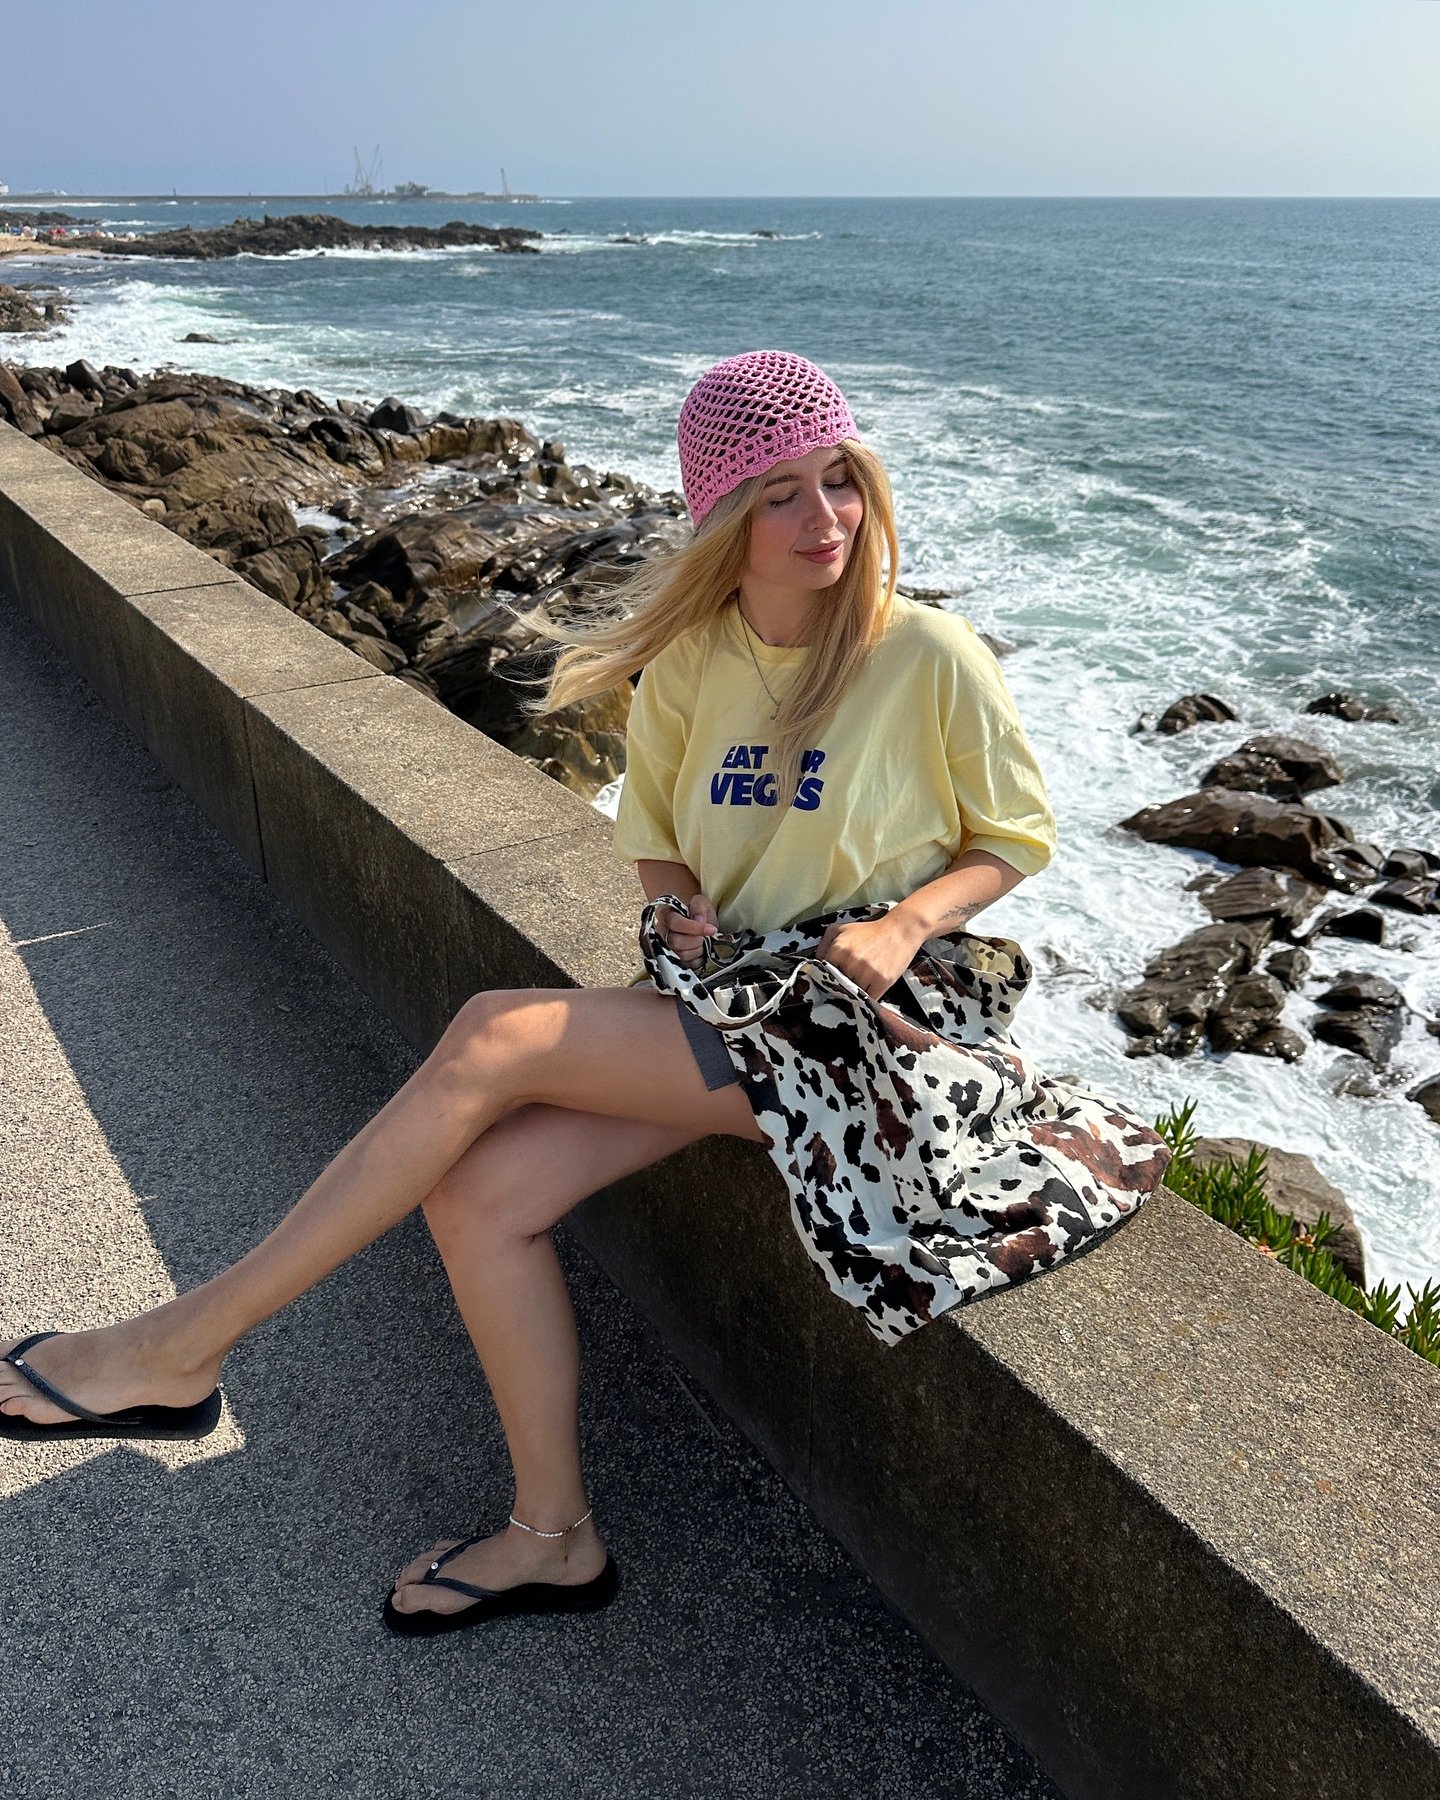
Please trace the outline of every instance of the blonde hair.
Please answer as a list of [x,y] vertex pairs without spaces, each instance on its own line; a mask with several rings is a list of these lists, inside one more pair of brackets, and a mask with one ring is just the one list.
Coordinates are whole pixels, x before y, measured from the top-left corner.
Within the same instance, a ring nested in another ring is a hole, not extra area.
[[[544,695],[529,704],[534,713],[550,713],[629,679],[681,635],[703,628],[737,595],[748,551],[749,525],[766,477],[764,473],[751,477],[715,503],[691,538],[678,548],[655,554],[633,575],[618,584],[589,588],[582,625],[562,623],[545,609],[528,617],[544,636],[565,646],[553,663]],[[783,696],[772,729],[778,818],[794,799],[803,752],[814,745],[846,689],[888,626],[899,562],[891,488],[879,456],[855,439],[841,440],[864,511],[843,574],[815,611],[811,650]]]

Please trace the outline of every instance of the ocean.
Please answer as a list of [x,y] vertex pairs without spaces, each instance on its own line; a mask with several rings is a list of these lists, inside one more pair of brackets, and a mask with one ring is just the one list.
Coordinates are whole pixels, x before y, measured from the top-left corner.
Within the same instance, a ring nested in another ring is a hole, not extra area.
[[[1145,959],[1209,918],[1184,883],[1212,858],[1139,843],[1115,824],[1140,806],[1191,791],[1210,762],[1254,732],[1293,731],[1336,755],[1347,779],[1315,800],[1378,845],[1440,848],[1440,538],[1436,534],[1440,201],[604,199],[510,206],[459,201],[247,203],[49,203],[120,229],[227,223],[238,212],[334,210],[359,221],[531,225],[549,234],[534,258],[477,251],[312,254],[208,263],[57,258],[4,273],[59,282],[76,296],[74,320],[59,338],[6,340],[12,360],[176,367],[374,401],[390,393],[428,410],[514,415],[582,461],[676,487],[673,423],[688,384],[717,357],[755,346],[798,349],[831,371],[893,475],[906,582],[947,590],[950,605],[1015,645],[1003,666],[1050,785],[1062,841],[1054,862],[976,922],[1025,944],[1038,968],[1016,1035],[1036,1058],[1155,1115],[1193,1095],[1202,1133],[1248,1135],[1308,1154],[1349,1199],[1364,1232],[1372,1279],[1419,1283],[1440,1274],[1440,1133],[1404,1091],[1440,1066],[1440,1042],[1423,1025],[1440,1012],[1440,920],[1390,913],[1385,947],[1318,939],[1312,977],[1284,1017],[1303,1031],[1320,976],[1361,968],[1394,980],[1415,1010],[1376,1098],[1335,1093],[1336,1050],[1317,1041],[1295,1066],[1239,1054],[1130,1060],[1105,994],[1137,980]],[[1132,733],[1137,719],[1196,689],[1220,694],[1239,716],[1167,739]],[[1338,687],[1395,705],[1401,724],[1351,723],[1303,714],[1307,700]],[[192,330],[224,341],[182,345]]]

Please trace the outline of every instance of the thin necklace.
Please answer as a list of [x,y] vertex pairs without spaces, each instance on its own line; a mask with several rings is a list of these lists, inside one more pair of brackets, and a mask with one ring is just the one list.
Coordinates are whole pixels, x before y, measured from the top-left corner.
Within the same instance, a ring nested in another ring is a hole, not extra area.
[[777,719],[780,703],[766,681],[752,642],[753,633],[737,601],[736,609],[744,630],[746,646],[748,650],[758,678],[772,705],[770,717],[772,721]]

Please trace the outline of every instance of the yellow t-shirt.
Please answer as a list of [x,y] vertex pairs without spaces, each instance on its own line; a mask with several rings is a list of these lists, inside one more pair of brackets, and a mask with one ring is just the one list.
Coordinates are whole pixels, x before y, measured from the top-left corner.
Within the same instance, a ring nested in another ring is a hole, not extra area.
[[709,624],[670,643],[642,672],[630,713],[627,771],[618,807],[614,844],[622,859],[676,861],[687,865],[717,908],[722,928],[769,930],[829,911],[907,897],[970,848],[991,852],[1028,876],[1045,867],[1055,849],[1055,828],[1045,786],[996,659],[965,618],[896,597],[888,631],[844,695],[820,741],[805,752],[795,804],[775,823],[775,783],[767,734],[770,706],[750,652],[779,698],[809,648],[766,646],[746,630],[732,601]]

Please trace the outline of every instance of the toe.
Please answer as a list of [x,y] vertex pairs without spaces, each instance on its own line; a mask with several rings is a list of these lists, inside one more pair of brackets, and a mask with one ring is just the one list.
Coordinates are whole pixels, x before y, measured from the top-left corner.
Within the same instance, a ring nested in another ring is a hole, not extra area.
[[419,1555],[401,1569],[395,1579],[395,1586],[397,1590],[406,1585],[418,1582],[421,1576],[426,1573],[437,1558],[461,1540],[447,1539],[439,1542],[430,1550]]

